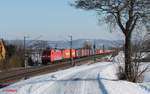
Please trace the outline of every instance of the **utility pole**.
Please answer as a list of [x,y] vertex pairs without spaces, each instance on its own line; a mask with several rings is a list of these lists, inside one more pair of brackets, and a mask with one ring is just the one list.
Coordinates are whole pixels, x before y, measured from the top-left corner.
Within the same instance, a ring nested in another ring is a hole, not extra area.
[[70,52],[71,64],[75,65],[75,63],[73,62],[72,49],[72,36],[68,36],[70,37]]
[[94,62],[96,62],[96,45],[94,40],[93,50],[94,48]]
[[[27,65],[28,61],[27,63],[27,57],[26,44],[26,40],[28,37],[29,36],[24,36],[24,68],[27,69],[28,72],[27,66],[28,68],[28,63]],[[26,74],[24,79],[28,79],[28,76]]]
[[[24,68],[27,69],[27,59],[26,46],[26,38],[28,37],[24,36]],[[24,79],[27,79],[27,75],[26,74]]]
[[103,43],[103,52],[105,52],[105,47]]
[[55,46],[55,50],[56,50],[58,45],[57,44],[56,42]]
[[24,64],[25,70],[27,68],[27,64],[26,57],[26,36],[24,36]]

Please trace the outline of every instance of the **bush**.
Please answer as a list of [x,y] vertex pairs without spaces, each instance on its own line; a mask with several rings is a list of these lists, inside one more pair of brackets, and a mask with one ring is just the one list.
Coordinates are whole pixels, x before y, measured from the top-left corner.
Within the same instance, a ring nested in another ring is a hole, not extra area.
[[118,75],[119,80],[126,80],[126,75],[124,70],[122,66],[119,66],[118,68],[118,72],[117,77]]
[[9,63],[8,65],[8,60],[6,59],[1,61],[0,62],[0,69],[2,70],[6,70],[10,68]]
[[9,61],[9,64],[12,68],[17,67],[24,67],[22,66],[23,64],[22,65],[23,61],[20,59],[22,58],[20,58],[16,55],[15,55],[11,57]]

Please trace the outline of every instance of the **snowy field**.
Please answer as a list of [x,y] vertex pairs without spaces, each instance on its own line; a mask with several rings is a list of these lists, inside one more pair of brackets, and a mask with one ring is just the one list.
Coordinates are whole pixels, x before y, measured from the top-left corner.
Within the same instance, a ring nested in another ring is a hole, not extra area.
[[35,77],[31,78],[27,80],[23,80],[10,86],[0,89],[0,94],[150,94],[150,85],[148,82],[139,84],[132,83],[130,82],[117,80],[115,68],[114,64],[111,62],[101,62],[99,63],[94,63],[96,64],[78,66],[64,70],[48,74]]

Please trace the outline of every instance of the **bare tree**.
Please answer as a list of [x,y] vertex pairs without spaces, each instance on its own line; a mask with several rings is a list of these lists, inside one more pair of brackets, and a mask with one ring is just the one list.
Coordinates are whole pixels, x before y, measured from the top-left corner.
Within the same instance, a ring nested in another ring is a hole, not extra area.
[[92,45],[90,41],[85,41],[83,44],[83,48],[87,49],[91,49],[92,47]]
[[136,32],[132,32],[135,33],[131,36],[133,36],[132,39],[132,44],[133,42],[131,50],[132,56],[132,64],[131,62],[132,68],[132,77],[133,75],[132,80],[132,82],[142,82],[143,80],[143,76],[144,72],[149,71],[150,65],[149,63],[143,63],[146,61],[143,61],[143,57],[144,59],[148,54],[148,53],[143,51],[144,47],[143,43],[144,43],[145,40],[147,40],[147,32],[142,32],[140,31],[144,31],[142,27],[143,26],[138,26],[138,28],[136,28]]
[[146,36],[146,37],[143,44],[144,48],[143,51],[150,52],[150,34],[149,32]]
[[43,50],[47,48],[48,46],[49,48],[49,45],[47,41],[39,40],[32,40],[34,41],[30,42],[30,44],[27,48],[26,53],[27,51],[28,60],[28,64],[32,66],[33,65],[37,65],[37,64],[42,62],[41,59],[41,57]]
[[136,25],[139,24],[147,24],[150,20],[149,21],[150,1],[148,0],[75,0],[75,1],[72,5],[76,7],[77,8],[79,8],[87,10],[93,10],[97,12],[100,18],[100,19],[104,19],[104,21],[113,27],[114,27],[118,26],[120,30],[121,30],[125,37],[125,68],[126,78],[128,81],[132,81],[132,72],[131,55],[131,39],[132,33],[135,28]]
[[[147,52],[143,51],[143,47],[146,45],[143,45],[144,41],[147,40],[147,33],[145,34],[141,34],[144,32],[139,32],[142,30],[140,29],[139,29],[135,32],[137,33],[134,33],[132,38],[131,53],[132,53],[131,57],[132,63],[131,62],[132,70],[131,68],[132,72],[132,77],[130,81],[135,82],[142,82],[144,77],[144,75],[143,74],[148,71],[150,71],[150,64],[148,63],[144,63],[148,61],[145,61],[145,58],[147,58],[148,54]],[[124,56],[121,51],[118,56],[114,57],[114,59],[116,63],[114,63],[118,72],[117,74],[119,79],[124,80],[125,80],[126,77],[124,76],[126,76],[124,68]]]

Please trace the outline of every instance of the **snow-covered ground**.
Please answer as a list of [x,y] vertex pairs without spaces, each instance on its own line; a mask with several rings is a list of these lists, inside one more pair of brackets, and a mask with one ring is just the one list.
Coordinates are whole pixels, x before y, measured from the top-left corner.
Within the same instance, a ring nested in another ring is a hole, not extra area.
[[48,74],[35,77],[31,78],[30,79],[21,81],[10,86],[0,89],[0,94],[150,94],[150,84],[146,83],[138,84],[132,83],[130,82],[117,80],[116,72],[115,68],[116,69],[115,65],[111,62],[101,62],[99,63],[94,63],[96,64],[78,66],[64,70]]

